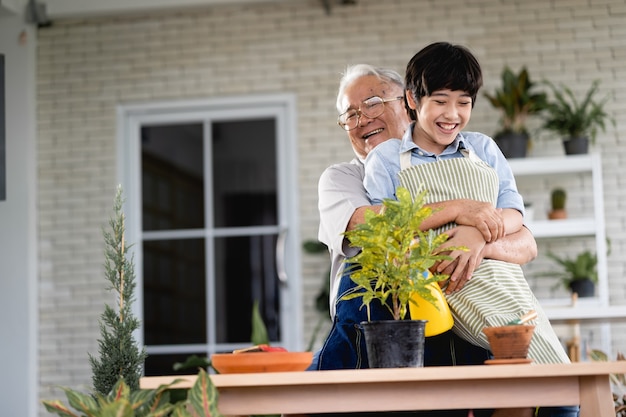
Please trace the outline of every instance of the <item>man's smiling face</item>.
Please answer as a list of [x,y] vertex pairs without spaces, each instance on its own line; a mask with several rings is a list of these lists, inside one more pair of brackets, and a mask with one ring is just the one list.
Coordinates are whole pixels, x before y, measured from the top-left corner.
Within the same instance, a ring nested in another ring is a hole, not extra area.
[[[391,138],[402,138],[404,132],[409,125],[410,121],[405,109],[403,100],[396,100],[385,103],[384,112],[379,116],[372,119],[362,115],[356,128],[347,132],[353,148],[356,154],[364,159],[375,146]],[[375,96],[387,99],[403,96],[404,92],[402,88],[395,84],[386,82],[373,75],[368,75],[357,79],[344,90],[344,111],[351,109],[359,109],[363,101]]]

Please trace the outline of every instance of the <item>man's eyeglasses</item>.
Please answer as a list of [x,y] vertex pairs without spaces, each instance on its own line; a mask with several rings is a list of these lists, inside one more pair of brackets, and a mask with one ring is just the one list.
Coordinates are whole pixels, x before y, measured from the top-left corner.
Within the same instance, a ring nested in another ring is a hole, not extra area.
[[363,101],[359,109],[351,109],[340,115],[337,121],[340,127],[347,131],[355,129],[359,124],[361,116],[363,115],[368,118],[373,119],[384,113],[384,104],[391,101],[396,101],[405,98],[401,96],[393,98],[385,99],[375,96]]

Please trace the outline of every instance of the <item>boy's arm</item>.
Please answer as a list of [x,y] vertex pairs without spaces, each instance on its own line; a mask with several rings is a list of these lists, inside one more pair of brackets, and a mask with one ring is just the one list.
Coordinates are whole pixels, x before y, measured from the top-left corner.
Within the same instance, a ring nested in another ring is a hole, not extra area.
[[508,235],[517,232],[521,230],[523,226],[523,216],[518,210],[514,209],[502,209],[502,215],[504,220],[504,224],[505,234]]
[[[461,225],[474,226],[482,234],[485,241],[491,242],[496,240],[504,235],[504,224],[500,209],[494,209],[490,203],[485,203],[473,200],[463,199],[452,200],[441,203],[428,204],[427,206],[433,208],[433,214],[422,223],[422,230],[426,230],[443,226],[451,222],[454,222]],[[356,209],[352,215],[348,224],[347,230],[352,230],[356,225],[364,222],[364,218],[365,212],[369,209],[379,212],[382,206],[378,205],[374,206],[363,206]]]
[[518,264],[522,264],[532,261],[537,255],[537,247],[536,242],[532,234],[526,227],[522,227],[520,231],[508,235],[491,243],[485,243],[474,228],[465,226],[459,226],[448,231],[450,238],[443,247],[452,246],[466,246],[469,251],[453,251],[449,253],[453,260],[440,262],[436,267],[436,271],[450,276],[449,284],[445,291],[449,293],[460,290],[471,277],[476,267],[485,259],[494,259]]

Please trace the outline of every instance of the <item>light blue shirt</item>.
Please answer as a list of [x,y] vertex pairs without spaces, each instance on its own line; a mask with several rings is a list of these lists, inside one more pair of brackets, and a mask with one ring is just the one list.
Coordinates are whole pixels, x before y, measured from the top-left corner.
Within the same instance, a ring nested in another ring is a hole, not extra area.
[[412,140],[412,134],[414,123],[412,123],[403,136],[402,140],[396,139],[390,139],[376,146],[368,155],[365,161],[365,171],[364,184],[370,200],[373,205],[381,204],[384,198],[396,198],[395,191],[400,184],[398,174],[400,170],[400,154],[411,149],[411,164],[415,165],[455,158],[464,157],[460,149],[467,149],[474,152],[479,158],[496,170],[499,180],[499,190],[497,202],[497,208],[514,208],[524,214],[523,200],[517,189],[516,183],[511,169],[504,156],[493,139],[481,133],[475,132],[461,132],[455,139],[441,154],[437,155],[419,148]]

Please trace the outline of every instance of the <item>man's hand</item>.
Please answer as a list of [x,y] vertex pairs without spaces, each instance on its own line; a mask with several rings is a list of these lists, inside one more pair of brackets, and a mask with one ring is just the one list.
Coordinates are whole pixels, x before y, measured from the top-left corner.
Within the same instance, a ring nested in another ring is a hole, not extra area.
[[505,235],[504,221],[501,209],[494,208],[492,204],[473,200],[463,200],[463,207],[455,219],[455,222],[459,225],[474,226],[482,235],[485,241],[489,243],[501,238]]
[[445,291],[448,294],[461,290],[471,277],[474,271],[483,259],[483,251],[486,243],[478,229],[470,226],[458,226],[446,232],[450,237],[447,242],[440,247],[445,254],[445,248],[452,246],[465,246],[469,251],[455,250],[446,254],[453,259],[443,261],[433,267],[436,272],[449,275],[449,279]]

